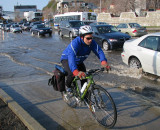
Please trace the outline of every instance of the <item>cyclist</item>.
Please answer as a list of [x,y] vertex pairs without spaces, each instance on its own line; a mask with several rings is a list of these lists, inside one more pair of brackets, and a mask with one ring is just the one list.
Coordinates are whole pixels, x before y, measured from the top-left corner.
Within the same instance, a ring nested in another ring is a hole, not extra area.
[[84,25],[86,26],[81,26],[79,30],[80,36],[77,37],[73,40],[71,42],[68,46],[63,52],[61,56],[61,62],[64,68],[64,69],[67,73],[67,79],[65,84],[66,86],[66,90],[70,92],[71,90],[71,84],[74,78],[74,76],[79,76],[79,78],[83,80],[81,80],[81,86],[87,81],[82,79],[86,76],[85,75],[86,69],[86,68],[83,62],[89,55],[92,50],[94,53],[100,60],[102,67],[105,67],[108,71],[110,68],[110,67],[107,62],[107,60],[104,54],[104,53],[99,45],[94,41],[92,36],[93,32],[90,26],[88,25]]

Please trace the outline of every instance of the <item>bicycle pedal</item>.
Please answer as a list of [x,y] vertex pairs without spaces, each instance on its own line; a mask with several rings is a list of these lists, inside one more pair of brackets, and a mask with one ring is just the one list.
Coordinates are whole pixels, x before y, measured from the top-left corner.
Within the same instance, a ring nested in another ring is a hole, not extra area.
[[89,109],[93,112],[95,113],[95,109],[94,105],[89,105]]

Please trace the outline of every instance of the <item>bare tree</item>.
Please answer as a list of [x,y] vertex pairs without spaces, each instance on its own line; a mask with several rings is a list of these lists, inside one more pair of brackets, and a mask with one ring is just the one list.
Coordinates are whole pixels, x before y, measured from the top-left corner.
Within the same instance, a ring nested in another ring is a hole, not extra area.
[[155,10],[160,8],[160,0],[146,0],[146,8],[149,9],[154,9]]

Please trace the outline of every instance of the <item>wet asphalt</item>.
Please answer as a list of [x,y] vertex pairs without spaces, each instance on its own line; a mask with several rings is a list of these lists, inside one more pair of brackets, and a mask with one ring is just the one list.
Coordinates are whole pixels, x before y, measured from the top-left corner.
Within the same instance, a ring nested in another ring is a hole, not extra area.
[[[70,42],[70,38],[61,38],[55,30],[50,38],[47,34],[45,37],[31,36],[31,32],[16,33],[4,32],[0,31],[0,88],[13,98],[14,102],[15,101],[47,130],[58,129],[77,129],[81,130],[90,129],[105,129],[97,123],[94,119],[86,106],[82,106],[74,109],[67,106],[63,100],[60,93],[56,91],[55,92],[51,86],[48,86],[48,79],[52,76],[54,67],[55,64],[59,64],[62,51],[65,49]],[[105,54],[112,69],[109,73],[103,73],[95,77],[98,84],[102,85],[105,89],[109,91],[113,98],[117,107],[118,113],[118,119],[114,129],[142,129],[146,130],[151,129],[158,129],[160,120],[160,78],[154,75],[142,73],[141,70],[133,70],[123,63],[121,57],[122,48],[118,50],[110,51],[104,51]],[[100,67],[100,63],[93,53],[92,53],[85,62],[87,70]]]

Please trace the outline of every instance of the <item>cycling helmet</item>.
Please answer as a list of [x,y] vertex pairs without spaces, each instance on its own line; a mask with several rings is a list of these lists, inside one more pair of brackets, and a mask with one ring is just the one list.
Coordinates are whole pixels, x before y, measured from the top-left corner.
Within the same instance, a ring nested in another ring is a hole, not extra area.
[[79,32],[80,36],[84,36],[88,34],[92,34],[93,32],[91,26],[87,25],[83,25],[85,26],[81,26],[79,30]]

